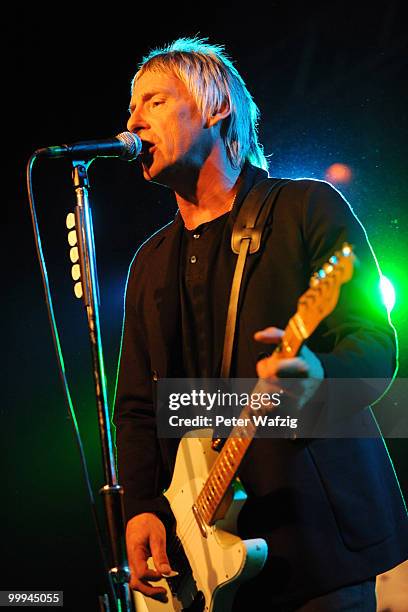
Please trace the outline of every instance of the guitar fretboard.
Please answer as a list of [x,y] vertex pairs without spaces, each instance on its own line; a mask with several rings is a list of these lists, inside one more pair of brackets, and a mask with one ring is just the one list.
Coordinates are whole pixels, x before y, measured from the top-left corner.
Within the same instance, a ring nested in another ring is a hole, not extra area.
[[[196,507],[205,523],[211,526],[218,518],[217,513],[226,494],[256,433],[257,427],[251,418],[254,412],[250,406],[246,406],[241,412],[239,418],[244,424],[235,426],[232,430],[217,458],[212,468],[205,484],[196,501]],[[296,356],[305,337],[300,328],[302,323],[296,320],[296,314],[290,321],[284,333],[279,349],[274,352],[274,358],[278,360]],[[252,393],[264,392],[266,389],[258,389],[262,382],[261,380],[252,391]],[[262,414],[262,410],[258,409],[256,415]]]

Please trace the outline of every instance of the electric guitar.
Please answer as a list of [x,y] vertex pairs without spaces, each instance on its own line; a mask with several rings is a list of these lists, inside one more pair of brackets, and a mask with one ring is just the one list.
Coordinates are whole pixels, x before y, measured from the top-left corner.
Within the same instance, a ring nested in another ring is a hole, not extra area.
[[[235,593],[241,583],[255,576],[261,571],[267,556],[267,543],[262,539],[241,540],[236,534],[237,518],[247,496],[236,474],[256,432],[256,425],[249,419],[249,425],[234,427],[221,450],[217,453],[212,447],[211,430],[194,431],[192,435],[186,434],[180,442],[172,481],[165,495],[169,502],[176,521],[175,533],[168,539],[167,548],[171,566],[179,575],[158,581],[155,585],[164,587],[167,592],[167,603],[154,600],[134,591],[137,612],[230,612]],[[341,285],[349,281],[353,273],[354,257],[350,245],[344,244],[311,279],[309,288],[298,301],[296,314],[289,321],[280,344],[273,354],[277,360],[295,356],[303,343],[329,313],[333,311],[338,301]],[[240,414],[247,423],[248,406]],[[154,568],[151,558],[148,565]]]

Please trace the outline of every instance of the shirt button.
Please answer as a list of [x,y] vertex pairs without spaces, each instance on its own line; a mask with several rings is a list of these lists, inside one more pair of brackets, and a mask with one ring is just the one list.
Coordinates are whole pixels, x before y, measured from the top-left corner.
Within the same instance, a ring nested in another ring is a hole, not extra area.
[[200,236],[200,234],[194,234],[193,237],[194,239],[198,239]]
[[194,264],[195,262],[196,264],[197,259],[198,258],[194,255],[190,257],[190,262]]

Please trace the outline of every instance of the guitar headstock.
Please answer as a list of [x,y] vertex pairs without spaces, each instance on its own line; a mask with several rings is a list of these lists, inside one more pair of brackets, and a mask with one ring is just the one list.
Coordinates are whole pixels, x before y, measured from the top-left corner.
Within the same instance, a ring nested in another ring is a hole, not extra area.
[[353,273],[355,258],[351,245],[345,242],[341,249],[335,252],[319,271],[318,271],[310,278],[310,287],[301,297],[298,302],[298,307],[297,314],[301,319],[306,332],[305,337],[308,337],[316,328],[325,317],[333,311],[337,304],[339,297],[341,286],[350,280]]

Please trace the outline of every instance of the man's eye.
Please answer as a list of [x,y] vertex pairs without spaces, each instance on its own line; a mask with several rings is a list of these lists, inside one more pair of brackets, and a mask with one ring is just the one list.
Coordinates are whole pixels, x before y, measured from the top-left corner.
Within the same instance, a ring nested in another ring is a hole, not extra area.
[[164,101],[162,100],[155,100],[153,101],[152,102],[152,107],[156,107],[164,103]]

